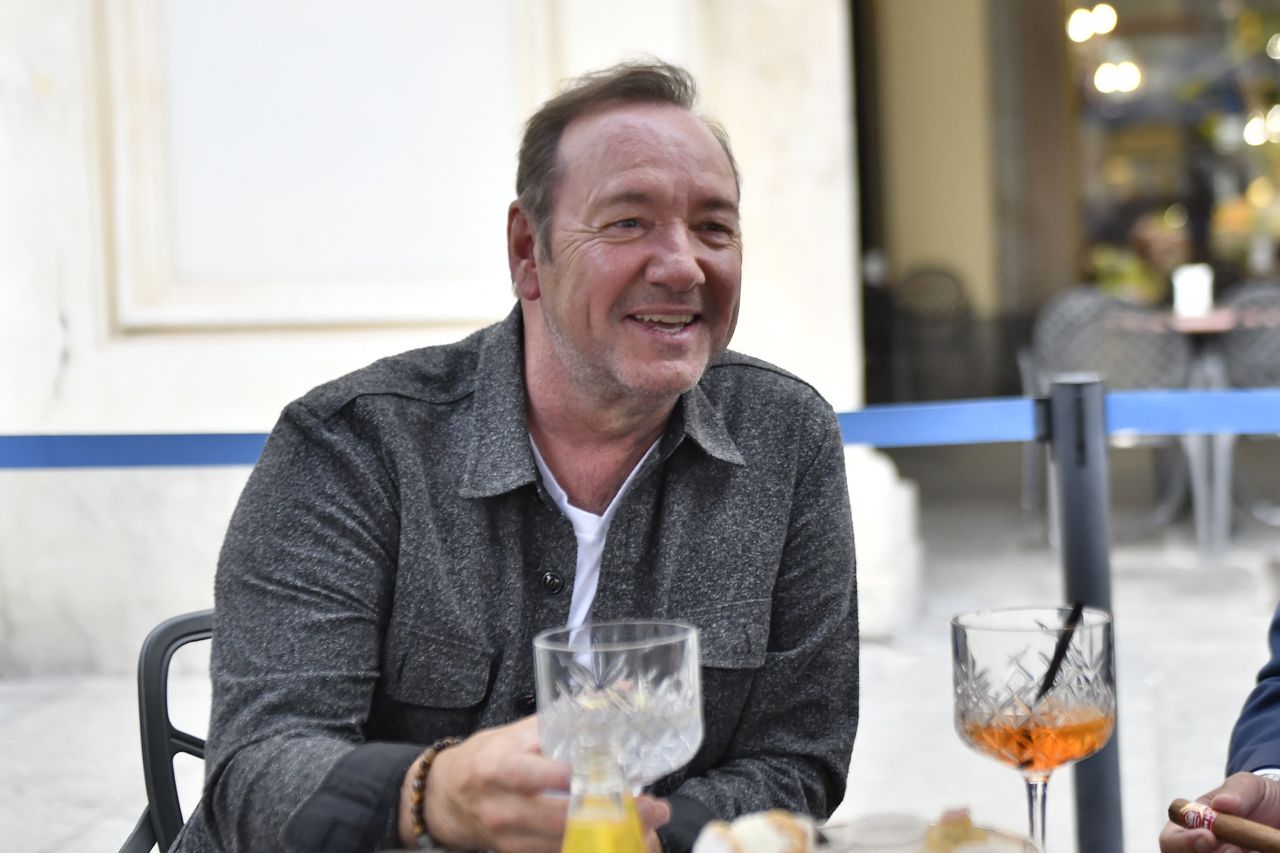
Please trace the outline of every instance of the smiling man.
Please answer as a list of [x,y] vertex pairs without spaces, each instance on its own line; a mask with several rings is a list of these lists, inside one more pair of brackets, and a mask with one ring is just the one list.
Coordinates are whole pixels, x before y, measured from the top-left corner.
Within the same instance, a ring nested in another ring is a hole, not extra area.
[[631,64],[583,77],[537,111],[526,127],[507,229],[509,265],[519,303],[507,319],[456,344],[397,355],[316,389],[285,409],[236,509],[219,564],[212,669],[214,696],[204,797],[179,841],[178,850],[372,851],[390,846],[556,852],[565,826],[569,768],[538,753],[531,640],[539,630],[610,619],[656,617],[688,620],[700,630],[705,736],[690,764],[658,782],[638,803],[650,850],[687,851],[705,821],[773,807],[826,816],[842,797],[857,717],[857,644],[853,541],[840,437],[832,409],[808,384],[772,366],[726,350],[737,320],[743,259],[737,171],[725,133],[694,111],[694,83],[684,71],[665,64]]
[[680,395],[694,387],[713,358],[725,351],[737,321],[742,257],[737,208],[738,187],[732,162],[707,125],[680,105],[624,102],[603,107],[572,122],[563,132],[557,158],[562,167],[550,223],[535,223],[536,214],[519,200],[509,208],[509,259],[524,322],[526,383],[531,436],[574,506],[602,514],[635,464],[660,435]]

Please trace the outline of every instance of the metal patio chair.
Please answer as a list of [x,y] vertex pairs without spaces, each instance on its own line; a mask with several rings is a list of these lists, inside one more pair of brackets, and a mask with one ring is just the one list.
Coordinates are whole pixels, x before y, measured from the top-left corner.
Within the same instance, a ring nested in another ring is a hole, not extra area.
[[[1186,387],[1192,377],[1193,351],[1188,339],[1171,328],[1160,313],[1144,307],[1127,303],[1085,285],[1062,291],[1043,307],[1034,324],[1031,348],[1018,354],[1025,395],[1045,396],[1055,375],[1083,372],[1099,373],[1109,391]],[[1109,441],[1114,448],[1146,447],[1156,454],[1157,501],[1153,510],[1136,518],[1118,518],[1114,529],[1118,538],[1136,538],[1169,524],[1184,504],[1190,486],[1197,540],[1203,549],[1209,547],[1212,515],[1209,499],[1208,449],[1204,436],[1165,437],[1113,435]],[[1022,505],[1027,516],[1048,520],[1046,526],[1051,543],[1056,544],[1052,507],[1053,498],[1046,449],[1034,442],[1025,444]]]
[[168,674],[173,655],[179,648],[192,642],[210,639],[212,631],[213,610],[204,610],[170,618],[155,627],[143,642],[139,658],[138,680],[140,729],[143,767],[148,803],[137,823],[122,847],[120,853],[146,853],[151,850],[167,851],[173,844],[184,824],[173,763],[178,752],[204,759],[205,743],[203,739],[175,727],[170,720],[168,702]]
[[893,394],[896,401],[959,398],[968,397],[973,373],[974,331],[972,307],[963,283],[955,272],[939,267],[923,267],[910,271],[889,287],[893,302]]
[[[1219,356],[1223,378],[1228,385],[1241,388],[1280,387],[1280,284],[1273,281],[1251,281],[1238,286],[1224,302],[1234,312],[1237,318],[1235,327],[1223,335],[1219,343]],[[1238,438],[1236,434],[1221,433],[1213,436],[1214,484],[1216,503],[1220,510],[1215,521],[1215,539],[1224,545],[1229,539],[1234,507],[1238,507],[1258,521],[1273,526],[1280,526],[1280,507],[1258,495],[1246,476],[1235,472],[1235,446]]]

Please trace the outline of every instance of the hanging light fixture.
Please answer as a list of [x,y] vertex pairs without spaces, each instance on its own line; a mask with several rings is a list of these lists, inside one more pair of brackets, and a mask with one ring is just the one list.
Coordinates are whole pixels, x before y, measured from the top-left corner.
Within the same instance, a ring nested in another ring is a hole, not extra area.
[[1254,110],[1244,125],[1243,134],[1244,141],[1251,146],[1260,146],[1268,141],[1269,135],[1265,118],[1261,110]]
[[1118,68],[1116,64],[1111,62],[1102,62],[1095,71],[1093,81],[1095,89],[1102,94],[1113,94],[1118,91]]
[[1102,35],[1110,33],[1115,27],[1118,21],[1118,16],[1114,7],[1107,3],[1099,3],[1092,8],[1089,13],[1091,26],[1095,34]]
[[1077,8],[1070,15],[1067,22],[1067,34],[1072,42],[1081,43],[1087,41],[1095,34],[1090,10],[1082,8]]
[[1118,16],[1114,7],[1107,3],[1100,3],[1089,9],[1077,8],[1068,16],[1067,29],[1068,36],[1074,43],[1084,43],[1095,35],[1105,35],[1113,31],[1118,21]]
[[1138,89],[1142,81],[1142,75],[1140,67],[1133,60],[1124,60],[1116,64],[1116,91],[1122,93],[1131,93]]

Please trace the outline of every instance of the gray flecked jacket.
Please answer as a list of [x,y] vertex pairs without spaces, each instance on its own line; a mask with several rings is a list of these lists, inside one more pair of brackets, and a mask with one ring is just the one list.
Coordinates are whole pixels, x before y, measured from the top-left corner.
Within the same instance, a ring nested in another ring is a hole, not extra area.
[[[532,635],[566,623],[577,549],[572,528],[543,491],[528,441],[522,369],[522,329],[518,308],[504,321],[453,345],[410,351],[321,386],[285,408],[241,497],[219,560],[212,664],[213,698],[204,796],[175,848],[184,851],[367,851],[394,846],[395,813],[403,774],[424,743],[512,721],[533,710]],[[700,628],[705,728],[703,746],[686,768],[659,782],[654,793],[671,797],[674,819],[660,834],[669,853],[688,849],[704,820],[775,807],[826,816],[842,798],[857,720],[857,632],[852,531],[839,431],[831,407],[805,382],[762,362],[727,352],[680,401],[656,452],[645,463],[615,516],[605,547],[593,620],[648,616],[685,619]]]

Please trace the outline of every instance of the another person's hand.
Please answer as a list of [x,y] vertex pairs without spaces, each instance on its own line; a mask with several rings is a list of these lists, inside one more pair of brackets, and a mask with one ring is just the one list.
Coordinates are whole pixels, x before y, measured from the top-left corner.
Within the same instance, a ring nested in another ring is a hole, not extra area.
[[[1239,816],[1271,826],[1280,826],[1280,783],[1252,773],[1242,772],[1228,777],[1221,786],[1199,797],[1198,801],[1221,813]],[[1241,853],[1236,846],[1218,842],[1208,829],[1188,830],[1169,821],[1159,837],[1161,853]]]
[[[497,851],[501,853],[559,853],[567,818],[569,797],[547,792],[568,792],[572,771],[567,763],[553,761],[540,754],[536,716],[512,724],[475,733],[460,745],[440,752],[431,768],[427,786],[425,807],[427,827],[435,841],[452,849]],[[662,850],[654,830],[669,820],[670,808],[664,801],[641,795],[635,800],[650,852]]]

